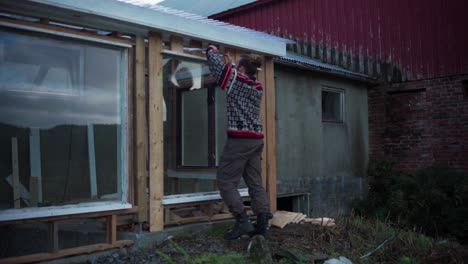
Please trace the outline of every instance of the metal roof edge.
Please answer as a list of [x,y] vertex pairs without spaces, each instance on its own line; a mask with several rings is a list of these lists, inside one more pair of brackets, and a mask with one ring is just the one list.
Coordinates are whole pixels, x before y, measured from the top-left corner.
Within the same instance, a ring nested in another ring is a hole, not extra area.
[[373,85],[378,84],[378,79],[367,75],[350,71],[345,69],[338,66],[327,64],[302,55],[290,52],[288,51],[286,56],[280,57],[274,59],[275,62],[286,66],[291,66],[302,69],[309,70],[316,72],[325,73],[345,78],[363,82]]
[[[184,11],[171,10],[164,12],[152,9],[147,6],[141,6],[130,3],[131,1],[126,2],[114,0],[82,0],[78,1],[74,0],[30,0],[23,2],[4,2],[0,5],[8,5],[14,8],[23,7],[29,3],[37,4],[34,10],[29,10],[31,15],[40,16],[46,13],[50,18],[60,20],[61,17],[66,17],[69,23],[73,21],[89,25],[95,20],[98,21],[104,19],[115,27],[119,25],[118,21],[123,22],[122,28],[134,31],[129,33],[141,34],[151,30],[171,33],[187,37],[244,49],[268,55],[277,56],[286,56],[286,43],[280,41],[272,37],[272,39],[260,36],[265,33],[252,30],[224,23],[224,25],[198,21],[207,18],[195,15],[187,17],[177,16]],[[69,14],[56,14],[57,12],[51,12],[48,7],[58,8],[72,11],[75,13],[72,18]],[[258,35],[251,33],[256,31]],[[228,29],[226,25],[232,26]]]
[[215,19],[217,19],[236,14],[242,11],[251,9],[252,8],[261,6],[274,1],[275,0],[259,0],[239,6],[234,8],[228,9],[224,11],[214,14],[213,14],[208,17]]

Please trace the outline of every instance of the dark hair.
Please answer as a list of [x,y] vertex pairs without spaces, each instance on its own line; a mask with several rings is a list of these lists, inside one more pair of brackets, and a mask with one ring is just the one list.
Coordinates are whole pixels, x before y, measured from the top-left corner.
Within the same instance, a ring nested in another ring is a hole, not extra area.
[[255,75],[262,64],[262,60],[260,56],[255,54],[249,54],[247,55],[241,55],[241,56],[238,67],[243,66],[245,69],[246,74],[250,77],[256,76]]

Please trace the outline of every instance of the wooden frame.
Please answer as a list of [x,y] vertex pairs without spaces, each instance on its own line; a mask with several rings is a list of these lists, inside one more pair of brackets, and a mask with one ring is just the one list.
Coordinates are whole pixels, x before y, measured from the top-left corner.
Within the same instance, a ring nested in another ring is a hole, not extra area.
[[[84,203],[61,206],[52,206],[45,208],[22,208],[21,212],[15,213],[11,209],[3,210],[0,219],[0,223],[21,218],[39,218],[52,215],[73,214],[85,212],[93,212],[96,210],[103,210],[124,209],[132,206],[126,203],[129,197],[127,192],[128,178],[128,171],[127,148],[132,145],[123,137],[122,142],[118,142],[123,147],[118,149],[123,153],[121,160],[118,160],[118,169],[121,173],[118,179],[118,196],[120,200],[118,204],[104,201]],[[122,69],[119,73],[121,84],[124,85],[124,89],[122,98],[128,99],[129,89],[129,82],[123,82],[129,74],[124,69],[128,69],[128,58],[130,57],[127,50],[131,47],[131,42],[119,38],[103,36],[96,34],[81,32],[77,30],[52,25],[5,18],[0,18],[0,26],[4,26],[8,28],[28,30],[27,31],[63,36],[72,40],[80,39],[96,43],[102,43],[123,48],[121,55]],[[30,195],[33,205],[37,205],[37,203],[42,201],[41,170],[40,163],[36,158],[30,158],[31,160]],[[88,142],[90,161],[90,165],[91,198],[96,197],[97,192],[94,153],[93,127],[91,124],[88,128]],[[30,142],[31,151],[40,156],[40,145],[39,130],[35,129],[31,129]],[[128,120],[129,110],[126,105],[121,111],[125,113],[123,118],[120,131],[118,136],[128,135]],[[14,198],[16,208],[20,207],[20,199]],[[13,172],[12,182],[13,186],[17,185],[21,188],[21,184],[16,184]],[[118,104],[129,102],[121,100]],[[16,153],[13,157],[17,157]]]
[[[48,228],[48,253],[41,253],[9,258],[0,259],[0,264],[22,263],[26,263],[46,261],[54,259],[67,257],[75,255],[83,254],[112,249],[115,248],[120,248],[132,245],[134,242],[131,240],[117,240],[117,215],[130,214],[137,212],[138,208],[134,207],[134,208],[123,210],[117,210],[105,212],[86,213],[80,214],[62,216],[20,220],[7,222],[0,222],[0,225],[9,224],[24,224],[40,222],[47,222]],[[107,239],[105,243],[83,246],[60,250],[59,251],[58,230],[58,221],[69,219],[82,218],[98,218],[101,217],[106,217],[106,235]]]

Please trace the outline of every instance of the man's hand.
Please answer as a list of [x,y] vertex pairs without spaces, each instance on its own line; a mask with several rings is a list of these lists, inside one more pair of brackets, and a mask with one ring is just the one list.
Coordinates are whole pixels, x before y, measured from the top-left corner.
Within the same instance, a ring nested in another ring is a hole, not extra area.
[[217,53],[218,53],[218,49],[215,45],[211,44],[207,47],[210,48]]

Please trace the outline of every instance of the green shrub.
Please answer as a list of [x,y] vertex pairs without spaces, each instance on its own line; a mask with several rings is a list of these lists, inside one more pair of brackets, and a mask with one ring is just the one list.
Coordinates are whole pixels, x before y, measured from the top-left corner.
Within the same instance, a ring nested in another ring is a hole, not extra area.
[[468,215],[468,174],[461,172],[435,167],[409,173],[397,172],[393,170],[393,162],[389,160],[385,160],[370,163],[368,171],[369,191],[367,199],[357,203],[354,210],[358,213],[373,216],[381,220],[390,220],[405,227],[418,230],[433,236],[450,236],[455,237],[463,241],[468,237],[468,223],[465,216]]

